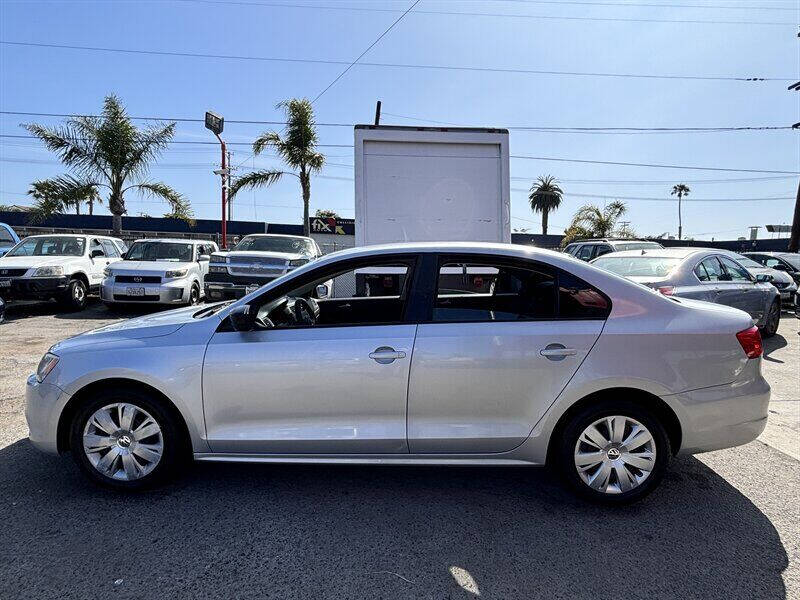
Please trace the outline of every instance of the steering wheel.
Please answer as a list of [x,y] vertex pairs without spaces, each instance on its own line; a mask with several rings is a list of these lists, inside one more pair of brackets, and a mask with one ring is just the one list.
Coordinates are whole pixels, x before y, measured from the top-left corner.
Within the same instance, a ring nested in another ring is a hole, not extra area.
[[320,313],[320,309],[318,304],[315,299],[298,297],[294,302],[293,311],[296,323],[300,325],[315,325]]

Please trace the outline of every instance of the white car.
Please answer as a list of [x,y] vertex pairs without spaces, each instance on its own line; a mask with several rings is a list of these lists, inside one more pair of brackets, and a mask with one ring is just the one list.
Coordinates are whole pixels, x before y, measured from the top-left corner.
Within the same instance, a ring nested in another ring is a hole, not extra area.
[[245,236],[230,252],[222,252],[212,255],[205,289],[207,301],[237,299],[280,276],[321,256],[322,252],[314,240],[308,237],[277,234],[253,234]]
[[123,241],[113,237],[63,234],[29,236],[18,243],[0,259],[0,295],[7,299],[47,300],[53,298],[76,310],[81,310],[86,306],[88,293],[98,293],[103,276],[103,272],[110,265],[120,260],[126,247]]
[[[70,451],[84,473],[95,482],[120,489],[142,488],[174,475],[185,456],[201,461],[423,465],[490,465],[494,467],[551,464],[573,488],[597,500],[615,503],[638,499],[658,485],[674,454],[690,454],[739,445],[754,440],[766,426],[770,387],[761,375],[761,338],[748,313],[727,306],[668,297],[563,254],[514,245],[457,243],[421,243],[363,247],[334,253],[299,268],[238,301],[175,310],[118,323],[53,345],[27,383],[26,412],[32,444],[50,453]],[[319,299],[319,286],[330,279],[354,281],[356,270],[405,270],[396,295],[366,295],[354,286],[334,285],[332,295]]]
[[177,304],[196,304],[200,301],[211,254],[219,249],[215,242],[204,240],[194,240],[157,238],[136,240],[124,255],[124,259],[106,268],[101,288],[101,299],[108,305],[126,303]]

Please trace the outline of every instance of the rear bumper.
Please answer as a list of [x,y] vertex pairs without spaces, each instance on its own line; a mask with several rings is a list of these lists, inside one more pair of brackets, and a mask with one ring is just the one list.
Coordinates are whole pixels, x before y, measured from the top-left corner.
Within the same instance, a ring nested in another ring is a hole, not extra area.
[[758,364],[750,365],[744,370],[750,374],[730,384],[716,386],[670,396],[665,399],[676,403],[682,414],[682,441],[679,454],[691,454],[732,447],[745,444],[757,438],[766,427],[770,394],[770,386],[760,374],[760,359],[749,362]]
[[45,299],[58,295],[64,292],[69,282],[69,278],[65,276],[59,277],[23,278],[10,279],[10,286],[0,285],[0,296],[6,299],[32,300]]

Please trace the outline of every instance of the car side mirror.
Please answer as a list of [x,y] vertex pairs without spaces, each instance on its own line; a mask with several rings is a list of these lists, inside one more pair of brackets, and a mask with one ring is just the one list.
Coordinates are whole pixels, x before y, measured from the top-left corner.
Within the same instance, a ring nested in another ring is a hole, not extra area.
[[127,259],[128,252],[127,251],[123,253],[121,255],[122,260],[123,259]]
[[92,258],[104,257],[105,255],[102,249],[95,249],[91,251],[90,256]]
[[756,282],[761,283],[771,283],[774,279],[772,275],[766,274],[757,274],[756,277]]
[[251,311],[250,305],[245,304],[234,308],[228,315],[232,328],[238,332],[248,332],[253,330],[255,325],[255,315]]
[[328,286],[324,284],[316,285],[315,291],[317,299],[323,299],[328,298],[329,294]]
[[210,261],[210,255],[204,254],[198,256],[198,261],[201,262],[206,262]]

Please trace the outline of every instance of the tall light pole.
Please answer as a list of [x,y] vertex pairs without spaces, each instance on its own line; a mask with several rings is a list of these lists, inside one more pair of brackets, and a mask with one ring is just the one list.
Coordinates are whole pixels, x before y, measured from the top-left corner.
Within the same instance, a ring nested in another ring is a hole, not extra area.
[[228,176],[230,171],[227,164],[227,152],[226,145],[220,136],[224,127],[224,117],[209,111],[205,113],[205,127],[214,133],[221,145],[221,169],[215,170],[214,173],[220,175],[222,180],[221,205],[221,248],[227,248],[227,238],[226,240],[227,228],[226,213]]

